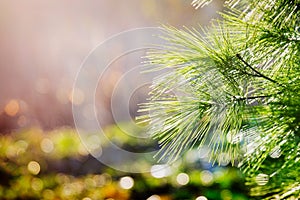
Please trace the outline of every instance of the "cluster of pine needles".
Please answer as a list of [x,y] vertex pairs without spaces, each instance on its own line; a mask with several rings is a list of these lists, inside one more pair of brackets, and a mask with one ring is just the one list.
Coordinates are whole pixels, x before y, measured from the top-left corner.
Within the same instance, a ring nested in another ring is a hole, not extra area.
[[[147,69],[152,70],[168,70],[160,76],[155,78],[151,87],[150,99],[148,103],[141,105],[141,111],[147,111],[149,114],[140,118],[150,124],[149,132],[159,141],[161,148],[158,157],[171,162],[179,158],[187,149],[209,147],[210,159],[212,163],[219,163],[226,159],[234,165],[240,166],[246,176],[246,184],[251,187],[251,195],[267,199],[295,199],[300,197],[300,83],[300,0],[227,0],[218,20],[214,19],[208,27],[187,28],[179,29],[168,26],[163,27],[162,37],[166,43],[148,52],[147,57]],[[211,2],[211,0],[193,0],[192,5],[199,8]]]

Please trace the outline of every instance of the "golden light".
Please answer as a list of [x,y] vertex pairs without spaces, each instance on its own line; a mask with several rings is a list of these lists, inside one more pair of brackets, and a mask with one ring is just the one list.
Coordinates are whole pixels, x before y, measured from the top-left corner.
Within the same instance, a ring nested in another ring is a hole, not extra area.
[[15,145],[16,149],[16,154],[19,155],[20,155],[26,152],[26,150],[28,147],[28,143],[26,141],[22,140],[17,140],[19,141],[16,141],[14,145]]
[[12,158],[16,156],[17,154],[18,149],[14,146],[8,146],[8,148],[7,148],[5,153],[8,158]]
[[48,189],[46,189],[43,191],[43,195],[44,199],[50,199],[48,200],[52,199],[50,200],[54,199],[55,195],[55,194],[52,190]]
[[119,182],[120,187],[124,189],[130,189],[134,186],[134,182],[133,178],[132,178],[128,176],[124,176],[126,177],[122,177]]
[[92,199],[88,197],[85,197],[81,200],[92,200]]
[[97,186],[97,183],[95,179],[91,178],[86,178],[84,181],[85,187],[90,188],[92,188]]
[[36,191],[41,191],[43,189],[44,185],[42,180],[38,178],[33,178],[31,184],[32,189]]
[[20,107],[18,101],[14,99],[13,99],[9,101],[6,105],[4,109],[5,113],[9,116],[13,117],[14,116],[19,112]]
[[54,149],[54,145],[52,141],[50,139],[46,138],[45,138],[41,141],[40,146],[43,152],[47,153],[51,153]]
[[181,173],[177,175],[176,179],[177,183],[181,185],[185,185],[189,183],[189,178],[188,174],[184,173]]
[[72,189],[74,189],[70,183],[64,183],[62,187],[62,195],[66,197],[68,196],[72,196],[70,195],[74,194],[75,191]]
[[95,181],[96,185],[96,187],[101,187],[105,185],[106,183],[106,179],[105,175],[94,175],[93,180]]
[[28,171],[33,174],[36,175],[39,173],[41,168],[40,167],[39,163],[35,161],[30,161],[27,166]]

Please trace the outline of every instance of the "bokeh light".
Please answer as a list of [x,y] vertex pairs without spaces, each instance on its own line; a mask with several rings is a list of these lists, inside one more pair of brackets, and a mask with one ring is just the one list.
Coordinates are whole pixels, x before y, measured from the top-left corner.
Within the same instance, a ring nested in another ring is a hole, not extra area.
[[88,197],[85,197],[81,200],[92,200],[92,199]]
[[[213,168],[212,170],[204,170],[193,162],[186,162],[184,156],[179,165],[175,164],[171,166],[165,164],[159,165],[153,165],[145,162],[141,164],[135,161],[131,164],[141,167],[152,168],[152,173],[138,174],[133,176],[122,172],[114,171],[100,164],[91,156],[87,154],[80,154],[82,145],[78,145],[78,138],[73,136],[73,132],[69,129],[61,129],[48,132],[44,132],[38,129],[33,129],[29,131],[16,132],[12,137],[8,135],[2,138],[0,149],[0,154],[3,153],[3,158],[1,162],[9,162],[6,170],[11,173],[12,178],[18,181],[18,184],[26,194],[34,199],[42,198],[48,200],[57,198],[62,199],[81,199],[86,198],[95,199],[106,200],[110,198],[126,200],[135,199],[163,200],[186,199],[195,199],[198,193],[195,193],[195,187],[203,189],[197,191],[205,194],[216,193],[210,189],[214,187],[219,199],[229,199],[230,195],[234,197],[237,192],[231,186],[237,187],[232,181],[241,181],[235,172],[222,167]],[[14,194],[19,194],[20,188],[8,188],[4,187],[6,198]],[[114,128],[106,130],[108,134],[112,132],[120,139],[116,133]],[[15,176],[15,172],[16,166],[20,166],[20,170]],[[122,144],[128,144],[131,140],[126,139]],[[240,184],[239,192],[244,185]],[[182,170],[186,171],[188,168],[188,173],[183,173]],[[95,137],[90,137],[90,140],[95,139]],[[5,181],[6,174],[2,177]],[[242,195],[241,200],[246,200]],[[196,162],[202,162],[201,159]],[[40,173],[43,167],[43,173]]]
[[195,199],[197,200],[209,200],[204,196],[200,196]]
[[232,196],[232,195],[231,191],[227,190],[222,190],[221,192],[221,196],[223,200],[229,200],[233,199]]
[[15,142],[14,147],[15,145],[16,155],[18,156],[26,152],[27,149],[29,145],[28,142],[27,142],[23,140],[19,140]]
[[48,200],[53,199],[54,199],[55,195],[54,191],[53,191],[49,189],[45,189],[42,194],[45,200],[46,199],[50,199]]
[[189,178],[188,174],[184,173],[181,173],[177,175],[176,179],[177,183],[181,185],[185,185],[189,183]]
[[49,138],[45,138],[41,141],[40,145],[43,152],[47,153],[51,153],[54,149],[54,145],[52,141],[53,140],[47,139]]
[[124,176],[126,177],[122,177],[119,182],[120,187],[124,189],[130,189],[134,186],[134,182],[133,178],[129,176]]
[[43,182],[40,178],[33,178],[31,182],[31,186],[33,189],[33,190],[37,191],[41,191],[43,188],[44,183]]
[[206,170],[205,170],[201,172],[200,177],[201,181],[203,185],[208,186],[212,184],[214,179],[213,180],[213,175],[210,171]]
[[41,169],[40,164],[38,162],[34,161],[30,161],[27,166],[28,171],[34,175],[40,174],[39,173]]
[[156,195],[153,195],[148,198],[146,199],[149,200],[161,200],[160,196]]
[[11,117],[16,115],[19,111],[20,107],[18,101],[14,99],[13,99],[9,101],[6,105],[4,109],[5,113],[10,116],[11,116]]
[[161,178],[169,176],[172,172],[172,171],[169,165],[164,164],[162,165],[153,165],[151,168],[151,175],[156,178]]

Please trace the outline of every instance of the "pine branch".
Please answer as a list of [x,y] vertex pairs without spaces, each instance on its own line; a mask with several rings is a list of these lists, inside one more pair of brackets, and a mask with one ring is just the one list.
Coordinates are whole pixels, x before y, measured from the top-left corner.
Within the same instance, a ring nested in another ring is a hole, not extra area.
[[[193,0],[192,2],[192,6],[193,6],[197,9],[201,7],[203,7],[208,4],[212,2],[214,0]],[[225,0],[225,5],[227,5],[233,8],[234,7],[243,0],[227,0],[226,2]]]
[[273,83],[279,84],[278,83],[278,82],[264,75],[258,71],[249,64],[242,58],[240,54],[236,54],[236,57],[240,60],[249,68],[254,72],[256,73],[251,75],[255,76],[260,77],[272,82]]
[[259,99],[272,97],[274,95],[263,95],[259,96],[255,96],[243,97],[234,97],[235,100],[240,101],[254,99]]
[[[143,105],[143,111],[149,111],[148,121],[151,127],[149,131],[159,141],[162,148],[159,153],[160,159],[175,160],[187,149],[207,145],[210,149],[210,157],[212,162],[219,161],[220,155],[229,155],[233,164],[243,156],[241,166],[247,177],[247,184],[252,187],[252,195],[267,199],[273,199],[298,198],[300,194],[299,185],[300,180],[298,175],[300,159],[299,151],[300,121],[300,78],[300,46],[298,37],[300,6],[299,0],[288,1],[284,0],[270,0],[254,1],[230,0],[225,2],[230,11],[222,14],[224,21],[215,20],[209,28],[189,29],[180,30],[173,27],[164,27],[165,32],[162,37],[166,42],[165,46],[148,53],[149,65],[154,70],[171,69],[171,71],[160,76],[153,81],[150,102]],[[192,4],[198,8],[211,1],[209,0],[194,0]],[[252,66],[260,66],[259,70]]]
[[192,5],[193,6],[197,9],[200,7],[202,7],[210,3],[211,2],[213,1],[211,0],[193,0]]

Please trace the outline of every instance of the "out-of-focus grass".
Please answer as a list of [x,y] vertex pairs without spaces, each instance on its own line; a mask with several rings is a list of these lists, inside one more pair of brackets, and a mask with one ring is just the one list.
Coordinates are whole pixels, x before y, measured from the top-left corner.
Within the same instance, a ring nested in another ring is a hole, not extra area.
[[[160,178],[155,178],[152,173],[136,174],[127,174],[123,172],[119,172],[107,167],[89,155],[76,133],[73,129],[64,128],[46,132],[36,128],[15,132],[8,135],[1,135],[0,140],[0,199],[45,199],[58,200],[62,199],[103,200],[136,200],[144,199],[155,200],[172,200],[195,199],[200,196],[204,196],[208,199],[230,199],[243,200],[247,199],[246,190],[243,185],[243,178],[238,170],[234,168],[212,167],[208,164],[198,159],[193,160],[183,157],[179,163],[177,168],[172,168],[172,173],[168,176]],[[124,133],[116,127],[112,126],[105,129],[114,140],[125,148],[138,148],[138,141],[133,141],[124,136]],[[133,179],[133,186],[126,189],[121,183],[122,177],[128,177]],[[151,146],[151,142],[143,145]],[[187,182],[183,184],[184,180],[188,177]]]
[[[13,133],[9,135],[5,135],[0,138],[1,143],[0,150],[0,166],[1,180],[0,193],[1,199],[86,199],[104,199],[109,198],[129,200],[129,191],[120,188],[117,181],[112,181],[112,177],[103,170],[103,173],[89,174],[87,169],[82,169],[86,174],[77,175],[81,168],[89,168],[84,164],[90,157],[74,131],[70,129],[62,129],[49,132],[43,132],[38,129],[30,129],[30,130]],[[104,167],[100,163],[98,167]]]

